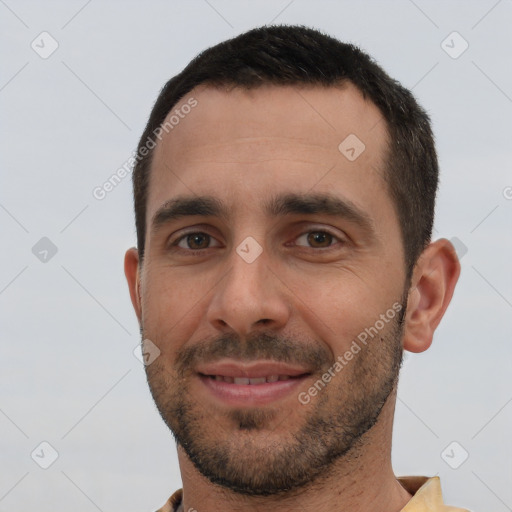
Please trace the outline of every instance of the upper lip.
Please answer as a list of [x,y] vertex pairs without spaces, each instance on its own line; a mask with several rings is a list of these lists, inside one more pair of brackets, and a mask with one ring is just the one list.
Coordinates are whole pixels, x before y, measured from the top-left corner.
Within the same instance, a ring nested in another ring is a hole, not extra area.
[[276,375],[286,375],[293,377],[311,373],[308,369],[302,367],[274,361],[258,361],[246,363],[229,360],[199,365],[195,370],[200,374],[208,376],[220,376],[238,378],[242,377],[249,378],[258,378]]

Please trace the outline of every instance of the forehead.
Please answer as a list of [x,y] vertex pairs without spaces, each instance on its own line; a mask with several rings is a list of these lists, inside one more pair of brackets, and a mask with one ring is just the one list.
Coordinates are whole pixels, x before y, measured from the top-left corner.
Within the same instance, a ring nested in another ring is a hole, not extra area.
[[[191,194],[202,195],[216,187],[218,192],[236,199],[243,184],[247,200],[268,194],[278,188],[284,192],[329,191],[340,187],[353,196],[355,189],[367,188],[367,195],[371,193],[369,182],[379,182],[382,189],[384,162],[387,144],[386,124],[378,108],[363,96],[354,85],[347,83],[337,87],[262,86],[254,89],[198,87],[193,90],[174,107],[167,117],[174,115],[172,128],[157,145],[154,152],[148,197],[148,223],[158,207],[174,195]],[[192,109],[181,109],[192,97],[198,104]]]

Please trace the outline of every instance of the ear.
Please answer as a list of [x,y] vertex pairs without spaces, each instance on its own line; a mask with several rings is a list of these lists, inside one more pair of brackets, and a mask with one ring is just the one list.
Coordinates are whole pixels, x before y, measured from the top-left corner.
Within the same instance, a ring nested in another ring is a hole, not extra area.
[[420,256],[414,268],[408,297],[404,331],[404,349],[411,352],[422,352],[429,348],[432,342],[434,332],[441,320],[451,300],[460,272],[460,264],[454,246],[447,239],[441,239],[430,244]]
[[131,300],[140,325],[141,323],[141,307],[140,284],[139,261],[138,251],[137,248],[130,248],[125,252],[124,266],[124,270],[130,293]]

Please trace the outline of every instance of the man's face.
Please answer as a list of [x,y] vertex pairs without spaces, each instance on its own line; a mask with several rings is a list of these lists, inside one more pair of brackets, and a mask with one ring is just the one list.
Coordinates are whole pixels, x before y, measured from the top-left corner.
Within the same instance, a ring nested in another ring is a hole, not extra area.
[[[390,408],[401,357],[401,322],[405,305],[405,263],[397,217],[383,178],[387,132],[378,109],[350,85],[340,88],[264,87],[249,91],[234,89],[228,92],[202,86],[191,93],[199,104],[159,143],[154,153],[148,197],[146,245],[140,285],[142,338],[151,340],[162,353],[147,368],[148,382],[160,413],[195,466],[211,480],[245,494],[270,494],[307,484],[335,460],[364,443],[364,434],[376,423],[384,406]],[[331,380],[324,386],[317,383],[330,368]]]

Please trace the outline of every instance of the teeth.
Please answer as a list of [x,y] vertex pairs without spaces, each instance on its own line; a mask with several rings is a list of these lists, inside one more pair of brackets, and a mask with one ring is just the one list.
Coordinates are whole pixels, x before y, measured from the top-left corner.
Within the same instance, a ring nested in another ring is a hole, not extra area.
[[264,377],[253,378],[239,377],[234,378],[232,377],[217,375],[211,377],[212,379],[219,382],[233,383],[239,385],[255,385],[267,383],[273,383],[278,381],[282,381],[289,380],[291,377],[288,375],[272,375]]
[[249,379],[249,382],[251,385],[256,384],[262,384],[267,382],[266,377],[262,377],[260,378],[253,378]]

